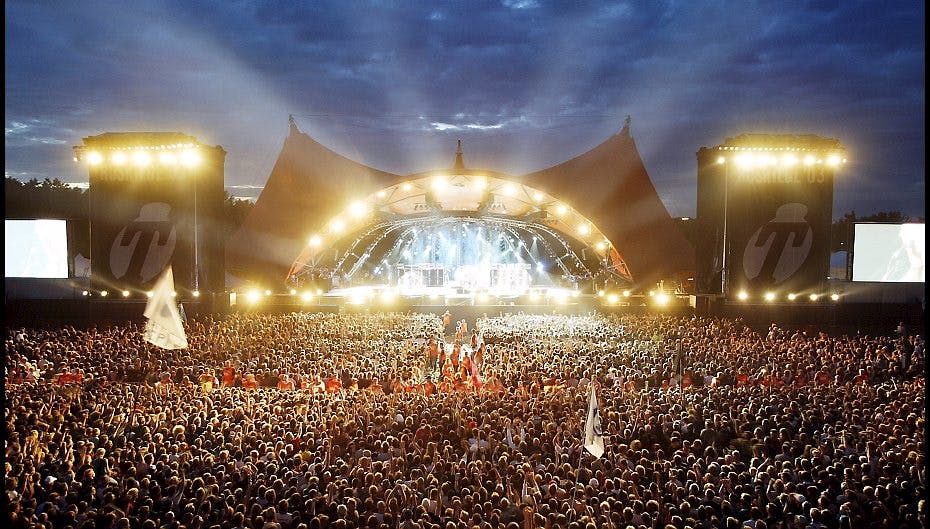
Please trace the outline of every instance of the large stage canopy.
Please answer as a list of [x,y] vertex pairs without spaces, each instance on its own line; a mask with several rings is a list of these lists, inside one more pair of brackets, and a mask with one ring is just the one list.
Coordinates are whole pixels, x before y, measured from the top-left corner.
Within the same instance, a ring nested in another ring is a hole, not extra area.
[[451,168],[403,176],[371,168],[330,150],[299,130],[291,117],[290,131],[266,184],[246,221],[227,243],[227,272],[237,280],[271,287],[312,277],[335,282],[380,281],[402,286],[416,272],[416,281],[451,282],[452,269],[462,272],[483,267],[500,283],[505,275],[507,284],[544,284],[543,276],[558,276],[572,281],[617,282],[649,289],[661,280],[677,278],[694,270],[694,250],[675,225],[652,184],[626,122],[622,130],[588,152],[549,168],[520,176],[464,167],[461,144]]

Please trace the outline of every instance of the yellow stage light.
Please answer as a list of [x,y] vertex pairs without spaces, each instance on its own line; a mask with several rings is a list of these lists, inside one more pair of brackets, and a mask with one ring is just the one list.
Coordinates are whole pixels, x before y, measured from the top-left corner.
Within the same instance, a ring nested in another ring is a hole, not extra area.
[[319,235],[312,235],[309,239],[309,246],[313,247],[317,247],[321,244],[322,240]]
[[432,185],[433,189],[437,191],[441,191],[445,189],[447,185],[447,182],[444,176],[437,176],[433,178]]
[[127,159],[126,154],[121,152],[114,152],[111,158],[112,162],[116,165],[122,165],[126,163]]
[[331,231],[337,233],[342,231],[345,227],[344,222],[340,219],[333,219],[330,224]]
[[310,301],[312,299],[313,295],[310,291],[306,291],[302,293],[301,298],[306,302]]
[[603,252],[605,249],[606,251],[607,244],[603,241],[596,243],[596,248],[597,250]]
[[87,290],[83,290],[82,292],[82,296],[89,296],[89,292]]
[[605,295],[605,291],[602,289],[598,291],[598,295],[599,297],[603,297]]
[[377,192],[376,196],[379,198],[383,198],[387,195],[386,191],[382,190],[378,192]]
[[723,156],[719,156],[717,159],[717,163],[719,164],[723,164],[726,162],[726,158]]
[[615,304],[617,303],[619,299],[617,295],[612,293],[608,297],[608,302],[611,304]]
[[841,164],[841,158],[840,156],[835,154],[832,154],[827,157],[827,164],[832,167],[835,167]]
[[270,296],[272,293],[272,291],[268,289],[266,289],[264,293],[265,293],[266,296]]
[[816,294],[810,294],[809,298],[811,302],[812,301],[817,301],[819,298],[820,297]]
[[360,217],[364,216],[367,212],[367,208],[365,204],[360,201],[356,201],[351,204],[349,208],[351,214],[356,217]]
[[583,224],[578,227],[578,233],[583,236],[588,235],[590,232],[590,226],[586,224]]
[[95,151],[90,151],[86,158],[88,163],[91,165],[98,165],[103,162],[103,157],[100,153]]
[[743,301],[747,300],[749,296],[747,292],[744,290],[740,291],[739,291],[737,295],[738,299],[743,300]]
[[790,301],[794,301],[795,300],[797,296],[793,293],[789,293],[786,298]]
[[656,295],[655,299],[656,303],[663,306],[668,304],[670,300],[670,296],[664,292],[660,292]]
[[832,301],[838,301],[840,297],[838,294],[834,293],[830,295],[830,297]]
[[539,192],[535,192],[533,196],[535,202],[540,202],[544,200],[545,199],[545,195],[543,193]]
[[103,297],[104,297],[108,296],[108,292],[107,290],[103,290],[100,292],[100,296]]
[[180,153],[180,160],[181,164],[186,166],[191,167],[195,166],[199,164],[201,160],[199,153],[195,150],[191,149],[186,149]]
[[381,301],[384,303],[391,303],[395,300],[395,296],[393,292],[389,290],[386,290],[382,292],[381,297]]
[[126,290],[123,290],[122,293],[123,298],[131,296],[130,295],[130,291]]
[[142,167],[148,166],[151,161],[151,156],[148,152],[142,151],[135,151],[132,156],[133,163],[137,166]]
[[764,295],[764,299],[769,302],[774,301],[775,297],[775,293],[771,292],[766,292]]
[[517,187],[513,184],[508,184],[504,187],[503,191],[506,196],[511,197],[515,196],[517,192]]
[[246,297],[247,301],[251,303],[256,303],[260,300],[261,296],[260,291],[254,289],[247,292]]
[[177,291],[172,291],[170,295],[172,296],[170,297],[177,297]]
[[200,296],[200,294],[199,290],[195,290],[193,291],[192,292],[192,296],[196,298]]
[[812,155],[807,155],[806,157],[805,155],[803,162],[805,166],[812,166],[817,162],[816,158]]
[[630,297],[631,295],[631,291],[629,290],[624,290],[623,292],[623,296],[626,297]]
[[290,289],[290,295],[292,295],[292,296],[297,294],[297,293],[296,289]]
[[799,161],[797,157],[793,154],[785,154],[782,159],[782,164],[787,167],[792,167],[796,165]]
[[147,290],[146,295],[148,298],[152,298],[154,294],[153,291],[148,291]]
[[479,190],[483,190],[486,187],[487,183],[485,178],[481,177],[478,177],[474,178],[473,183],[474,187]]
[[412,186],[410,183],[406,182],[401,185],[402,192],[403,191],[407,191],[411,190]]
[[566,206],[562,204],[558,204],[555,209],[557,215],[561,216],[565,214],[567,212],[567,208]]

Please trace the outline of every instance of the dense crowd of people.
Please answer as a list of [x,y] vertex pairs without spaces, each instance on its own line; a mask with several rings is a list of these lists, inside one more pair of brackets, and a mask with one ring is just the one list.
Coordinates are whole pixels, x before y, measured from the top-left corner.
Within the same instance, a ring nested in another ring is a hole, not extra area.
[[[925,339],[914,334],[832,336],[773,326],[759,334],[738,320],[660,315],[502,315],[452,323],[449,314],[281,314],[193,318],[186,325],[189,348],[170,352],[144,342],[140,323],[93,328],[8,329],[5,337],[6,507],[13,527],[75,529],[560,528],[893,529],[926,527],[924,416]],[[595,388],[607,451],[597,459],[582,448],[590,385]]]

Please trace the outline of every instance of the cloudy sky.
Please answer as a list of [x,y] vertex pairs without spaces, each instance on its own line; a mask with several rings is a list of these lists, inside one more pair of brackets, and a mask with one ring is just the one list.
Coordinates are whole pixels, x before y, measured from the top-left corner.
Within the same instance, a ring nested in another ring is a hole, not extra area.
[[660,195],[673,216],[693,216],[695,211],[696,151],[742,133],[796,133],[838,138],[848,147],[848,163],[837,180],[834,217],[853,209],[861,215],[894,208],[914,217],[925,215],[925,9],[922,1],[682,1],[580,2],[529,0],[434,2],[372,0],[331,2],[196,0],[125,2],[6,1],[5,174],[21,179],[56,177],[68,182],[86,182],[87,170],[72,161],[72,147],[88,136],[117,131],[183,131],[227,150],[226,187],[234,196],[258,196],[288,132],[288,115],[293,113],[301,129],[336,151],[379,169],[404,174],[451,166],[457,138],[464,140],[466,165],[521,175],[566,160],[594,147],[621,128],[625,115],[631,115],[633,136]]

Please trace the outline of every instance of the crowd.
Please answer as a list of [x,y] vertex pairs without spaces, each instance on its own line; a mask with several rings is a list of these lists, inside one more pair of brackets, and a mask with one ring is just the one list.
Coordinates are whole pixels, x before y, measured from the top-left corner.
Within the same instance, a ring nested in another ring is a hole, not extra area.
[[[232,315],[191,320],[186,325],[189,349],[166,351],[143,342],[141,323],[100,328],[8,329],[5,338],[5,490],[11,527],[78,529],[555,528],[893,529],[926,527],[924,417],[925,339],[918,335],[831,335],[772,327],[760,334],[738,320],[660,315],[505,315],[452,324],[448,314],[294,314],[284,315]],[[596,459],[582,448],[589,387],[595,385],[607,451]]]

